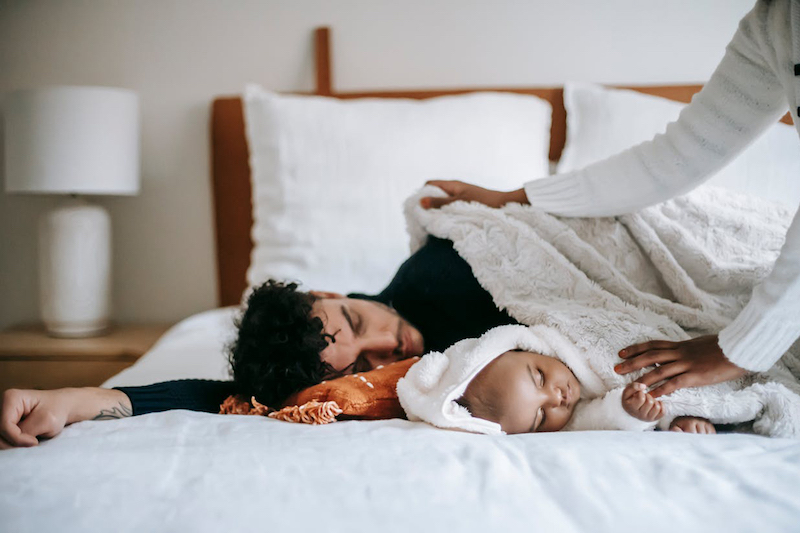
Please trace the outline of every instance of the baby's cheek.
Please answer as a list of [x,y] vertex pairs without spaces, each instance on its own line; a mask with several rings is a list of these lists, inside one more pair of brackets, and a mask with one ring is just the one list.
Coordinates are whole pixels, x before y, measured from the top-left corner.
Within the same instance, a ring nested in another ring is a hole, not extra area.
[[553,420],[553,424],[550,431],[559,431],[563,429],[567,424],[571,418],[574,411],[563,409],[563,413],[558,416],[556,420]]
[[570,420],[574,414],[576,406],[580,403],[579,402],[575,402],[570,410],[568,410],[565,416],[563,421],[562,428],[567,425],[567,424]]

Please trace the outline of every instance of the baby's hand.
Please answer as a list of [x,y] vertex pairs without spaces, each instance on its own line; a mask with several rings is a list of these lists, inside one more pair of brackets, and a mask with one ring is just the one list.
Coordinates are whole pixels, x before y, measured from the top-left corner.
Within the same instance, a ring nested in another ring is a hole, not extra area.
[[627,385],[624,390],[622,396],[622,405],[626,412],[635,418],[647,422],[651,422],[660,419],[663,415],[663,404],[647,392],[647,386],[641,383],[633,382]]
[[676,419],[671,422],[670,429],[672,431],[692,433],[715,434],[716,432],[714,425],[708,420],[700,417],[684,416],[674,418]]

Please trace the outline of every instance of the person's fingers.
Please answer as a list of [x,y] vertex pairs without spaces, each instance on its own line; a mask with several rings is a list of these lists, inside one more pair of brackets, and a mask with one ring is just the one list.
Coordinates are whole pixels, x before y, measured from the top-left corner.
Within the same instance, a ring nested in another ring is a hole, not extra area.
[[26,405],[24,398],[20,392],[12,389],[5,391],[3,398],[2,409],[0,409],[0,439],[13,446],[35,446],[39,442],[33,437],[24,433],[19,426],[20,421],[31,407]]
[[669,380],[649,392],[655,398],[667,395],[677,390],[693,386],[693,383],[689,374],[684,373],[671,377]]
[[458,194],[463,188],[464,183],[456,180],[430,180],[426,182],[426,185],[432,185],[438,187],[451,196]]
[[669,379],[675,376],[682,374],[688,370],[689,365],[687,362],[679,361],[665,364],[655,368],[654,369],[639,377],[636,381],[644,384],[649,387],[664,380]]
[[439,208],[452,202],[458,199],[455,197],[452,196],[448,197],[425,197],[420,200],[420,205],[425,209],[434,209]]
[[633,397],[636,393],[640,391],[644,391],[647,387],[642,384],[634,382],[631,382],[624,388],[622,398],[624,400],[628,400]]
[[649,415],[652,405],[645,401],[644,405],[642,407],[639,412],[639,413],[643,420],[648,421],[649,421]]
[[648,421],[654,420],[657,411],[656,402],[651,398],[653,397],[648,396],[646,415]]
[[666,350],[674,348],[677,343],[671,341],[655,340],[631,345],[623,349],[618,352],[619,357],[625,359],[630,358],[651,350]]
[[17,435],[10,437],[9,442],[15,447],[29,447],[38,445],[38,440],[34,437],[28,434],[26,434],[20,431]]
[[652,413],[652,420],[656,420],[660,419],[663,415],[663,404],[659,401],[656,400],[654,403],[654,407]]
[[648,411],[648,415],[649,421],[653,421],[658,419],[661,415],[661,402],[654,400]]
[[633,399],[633,405],[636,410],[641,410],[645,403],[646,399],[644,392],[638,390]]
[[707,423],[707,433],[710,434],[716,434],[716,429],[715,427],[711,422]]
[[19,425],[20,430],[27,436],[34,438],[41,436],[44,437],[52,437],[58,434],[64,426],[60,426],[55,416],[50,413],[40,413],[34,410],[30,415],[23,420]]
[[17,447],[9,443],[4,439],[0,436],[0,450],[7,449],[11,449]]
[[629,383],[623,390],[622,396],[622,400],[625,401],[629,400],[633,395],[636,392],[636,388],[632,386],[632,383]]
[[628,399],[626,403],[630,409],[634,410],[638,410],[641,404],[641,398],[638,391]]
[[683,432],[683,430],[680,426],[676,425],[675,425],[670,428],[670,431],[681,432]]
[[678,358],[678,353],[672,350],[653,349],[635,356],[629,356],[627,360],[613,367],[616,373],[624,375],[637,370],[658,364],[665,364],[674,361]]

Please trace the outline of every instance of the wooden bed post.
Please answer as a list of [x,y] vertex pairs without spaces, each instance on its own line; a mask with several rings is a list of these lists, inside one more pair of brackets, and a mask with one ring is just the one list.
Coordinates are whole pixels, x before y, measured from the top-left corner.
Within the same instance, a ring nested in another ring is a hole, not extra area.
[[330,40],[330,27],[320,27],[315,30],[316,77],[316,95],[329,96],[333,95],[332,86],[331,63]]

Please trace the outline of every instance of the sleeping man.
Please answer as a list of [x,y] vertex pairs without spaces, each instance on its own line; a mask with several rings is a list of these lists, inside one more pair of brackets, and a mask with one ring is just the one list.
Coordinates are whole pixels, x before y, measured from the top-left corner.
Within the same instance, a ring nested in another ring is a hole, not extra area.
[[[233,392],[256,397],[262,404],[278,406],[292,393],[330,377],[370,369],[380,364],[443,349],[462,339],[478,337],[495,326],[523,323],[565,326],[569,319],[576,346],[586,353],[587,340],[576,334],[580,327],[602,331],[605,335],[592,338],[608,353],[655,337],[674,341],[699,336],[697,343],[712,338],[746,302],[753,284],[768,272],[770,261],[777,253],[785,214],[769,210],[760,212],[765,224],[753,226],[765,235],[745,235],[746,242],[734,242],[735,246],[773,247],[753,254],[764,262],[733,273],[742,261],[726,262],[732,272],[711,272],[703,278],[709,267],[685,269],[656,242],[636,242],[653,230],[639,214],[615,219],[559,219],[516,203],[497,209],[460,202],[441,210],[427,211],[419,207],[420,196],[445,193],[431,186],[405,204],[415,250],[383,291],[375,296],[297,291],[296,285],[269,282],[251,292],[230,357],[234,382],[186,380],[110,390],[94,388],[51,391],[9,391],[4,398],[0,426],[1,446],[36,445],[38,436],[53,437],[67,424],[80,420],[114,418],[170,409],[190,409],[217,413],[220,403]],[[682,216],[664,223],[666,230],[674,231],[682,217],[691,222],[727,228],[726,218],[741,216],[714,197],[704,205],[675,202],[643,211],[650,217],[677,212]],[[689,244],[724,253],[708,243],[679,240],[671,244],[681,255],[694,256]],[[646,354],[640,362],[630,358],[618,369],[623,375],[651,365]],[[632,318],[631,309],[637,309],[626,335],[614,335],[620,317]],[[733,292],[718,283],[725,279],[737,279]],[[660,375],[659,367],[638,378],[643,381]],[[647,323],[639,328],[636,319]]]
[[37,437],[53,437],[67,424],[83,420],[116,418],[172,409],[218,412],[220,403],[234,392],[255,396],[265,405],[279,405],[292,393],[334,376],[368,370],[385,363],[423,354],[428,349],[443,350],[458,340],[478,336],[495,326],[518,323],[495,306],[490,295],[479,286],[469,266],[454,249],[451,241],[433,238],[405,261],[387,287],[377,295],[351,294],[347,296],[329,292],[301,292],[295,284],[269,281],[253,289],[238,323],[238,336],[229,353],[234,381],[178,380],[141,387],[63,389],[50,391],[10,390],[4,396],[0,426],[0,447],[37,445]]

